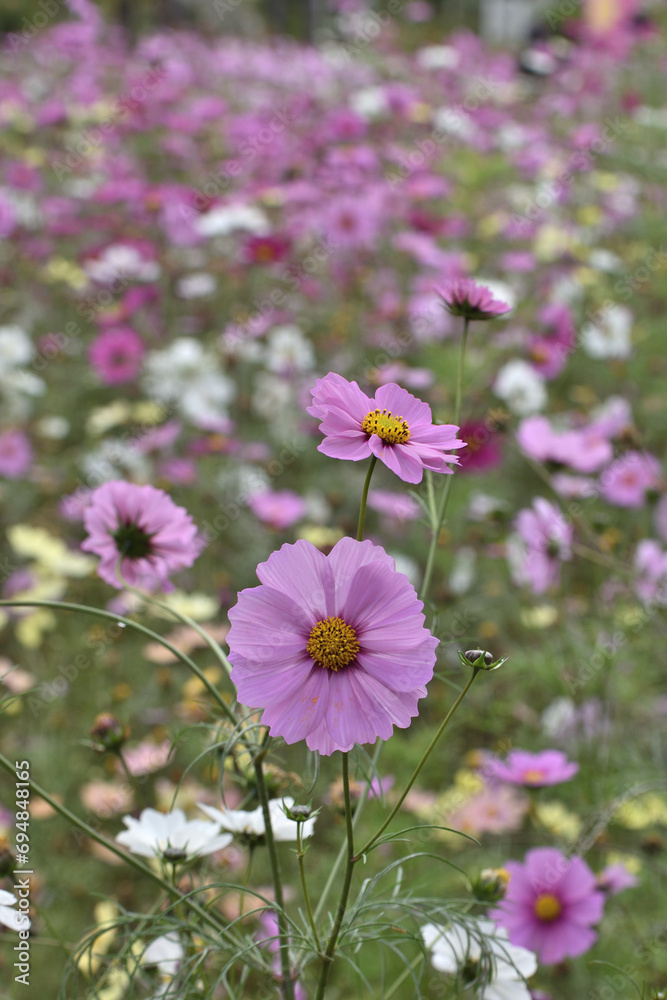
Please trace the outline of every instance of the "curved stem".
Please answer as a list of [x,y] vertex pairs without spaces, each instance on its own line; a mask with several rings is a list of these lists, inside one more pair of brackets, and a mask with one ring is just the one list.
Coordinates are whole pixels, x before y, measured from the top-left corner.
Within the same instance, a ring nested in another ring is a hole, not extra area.
[[285,1000],[294,1000],[294,986],[291,975],[289,952],[289,932],[285,914],[281,872],[272,827],[268,794],[263,769],[263,752],[254,759],[254,766],[257,788],[263,814],[265,826],[265,837],[272,871],[278,923],[280,960],[282,977],[282,992]]
[[[433,571],[439,535],[444,519],[448,503],[451,486],[452,475],[450,473],[446,479],[437,509],[435,520],[432,526],[432,535],[420,595],[420,599],[424,600],[429,588]],[[467,316],[464,320],[464,326],[459,348],[454,415],[454,424],[459,428],[461,419],[463,388],[463,380],[469,323]]]
[[344,793],[347,842],[347,860],[344,880],[335,920],[323,959],[322,967],[315,1000],[323,1000],[329,971],[333,962],[338,937],[346,909],[355,861],[357,860],[354,855],[354,830],[353,826],[349,780],[348,753],[342,753],[342,773]]
[[[100,844],[117,856],[130,866],[157,884],[173,899],[185,905],[219,933],[224,935],[228,933],[223,924],[190,897],[183,894],[177,888],[147,865],[120,847],[116,843],[102,836],[92,827],[53,797],[30,777],[28,781],[30,789],[47,803],[58,813],[93,840]],[[15,773],[14,765],[0,752],[0,765],[11,774]],[[237,942],[231,937],[232,943],[236,946]]]
[[231,666],[226,655],[217,641],[202,627],[192,618],[150,594],[144,592],[127,583],[120,573],[120,562],[116,569],[116,574],[119,581],[126,590],[141,598],[144,603],[151,604],[169,613],[180,622],[187,625],[196,631],[216,656],[229,676],[231,672]]
[[132,774],[129,768],[122,752],[122,748],[119,748],[115,753],[120,763],[124,773],[128,780],[130,787],[136,795],[136,800],[144,806],[148,805],[145,796],[136,776]]
[[302,834],[303,825],[299,822],[297,825],[297,853],[302,890],[308,919],[316,946],[318,952],[321,952],[321,945],[316,925],[313,914],[307,883],[304,859],[305,857]]
[[362,542],[363,538],[366,512],[367,499],[371,480],[375,466],[377,462],[377,456],[372,454],[362,493],[359,514],[357,536],[357,540]]
[[427,760],[446,728],[448,724],[470,688],[479,670],[473,669],[471,677],[450,709],[420,760],[401,796],[380,828],[358,853],[354,860],[358,860],[373,846],[396,815]]
[[189,667],[195,674],[214,698],[229,720],[236,726],[238,721],[227,703],[219,692],[201,669],[188,655],[184,653],[159,634],[133,620],[117,614],[89,606],[73,603],[43,600],[25,601],[0,600],[0,606],[15,607],[47,607],[59,610],[78,611],[118,622],[139,632],[158,642]]

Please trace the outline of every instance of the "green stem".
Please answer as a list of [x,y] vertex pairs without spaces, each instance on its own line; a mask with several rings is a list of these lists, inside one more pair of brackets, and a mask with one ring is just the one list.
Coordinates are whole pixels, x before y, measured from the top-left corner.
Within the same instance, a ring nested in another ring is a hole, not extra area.
[[[432,526],[432,535],[419,599],[424,600],[428,592],[432,576],[439,535],[444,519],[447,508],[453,475],[449,474],[446,479],[437,509],[435,520]],[[467,316],[464,320],[464,326],[459,348],[454,415],[454,424],[460,428],[463,391],[463,380],[469,323]]]
[[431,753],[435,747],[451,719],[470,688],[479,670],[473,669],[471,677],[450,709],[419,762],[401,796],[380,828],[358,853],[354,860],[358,860],[373,846],[396,815]]
[[257,788],[263,814],[265,826],[265,837],[272,871],[278,924],[280,959],[282,978],[282,992],[285,1000],[294,1000],[294,986],[291,974],[289,952],[289,933],[285,910],[280,867],[272,827],[268,794],[263,771],[263,761],[264,753],[257,755],[254,761],[254,766]]
[[132,774],[127,764],[122,752],[122,749],[118,749],[115,753],[119,760],[122,768],[127,778],[130,785],[136,796],[137,802],[145,806],[148,805],[143,792],[135,775]]
[[303,847],[303,841],[302,834],[303,824],[299,822],[297,825],[297,853],[302,890],[307,914],[311,929],[318,953],[321,952],[321,945],[312,909],[307,883],[304,859],[305,859],[305,851]]
[[[314,916],[316,921],[320,918],[330,891],[337,877],[339,868],[345,859],[347,851],[347,844],[343,843],[335,859],[317,905]],[[369,796],[371,787],[370,779],[365,785],[356,806],[352,822],[353,830],[357,827]],[[376,771],[380,755],[384,744],[378,739],[372,759],[373,770]]]
[[[32,779],[28,780],[30,789],[47,803],[58,813],[92,839],[120,858],[127,864],[157,884],[173,899],[185,905],[220,934],[229,934],[220,922],[190,897],[183,894],[173,885],[131,854],[125,851],[114,842],[102,836],[92,827],[69,810]],[[14,765],[0,752],[0,765],[11,774],[15,773]],[[229,935],[231,943],[236,946],[237,942]]]
[[333,962],[338,937],[346,909],[355,861],[354,850],[354,829],[353,824],[349,781],[348,754],[342,753],[342,772],[344,792],[346,826],[347,840],[347,860],[344,879],[335,920],[323,959],[322,967],[315,1000],[323,1000],[329,971]]
[[395,994],[397,990],[407,978],[411,975],[415,968],[424,961],[423,955],[419,954],[404,970],[401,974],[395,981],[386,993],[383,994],[382,1000],[389,1000]]
[[187,655],[157,633],[133,620],[111,612],[89,606],[73,603],[43,600],[24,601],[0,600],[0,606],[15,607],[47,607],[59,610],[78,611],[118,622],[137,631],[158,642],[189,667],[195,674],[213,697],[228,719],[236,726],[238,721],[220,693],[197,664]]
[[357,540],[362,542],[363,538],[366,512],[367,500],[371,480],[375,466],[377,462],[377,456],[372,454],[362,493],[359,515],[357,535]]

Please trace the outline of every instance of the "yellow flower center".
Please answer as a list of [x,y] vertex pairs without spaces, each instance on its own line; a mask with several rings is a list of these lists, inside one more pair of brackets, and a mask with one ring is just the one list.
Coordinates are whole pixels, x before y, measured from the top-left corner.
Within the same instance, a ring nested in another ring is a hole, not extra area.
[[534,907],[534,911],[539,920],[545,922],[550,922],[558,918],[562,911],[562,905],[558,898],[552,894],[547,893],[539,895],[535,901]]
[[534,784],[541,783],[544,778],[544,771],[539,769],[528,769],[523,772],[523,780],[528,783]]
[[362,422],[361,429],[368,434],[375,434],[389,444],[404,444],[410,439],[410,430],[408,424],[402,416],[393,416],[391,411],[375,409],[367,414]]
[[356,657],[361,648],[355,630],[339,617],[330,616],[314,625],[310,633],[306,648],[308,654],[318,665],[335,671],[350,664]]

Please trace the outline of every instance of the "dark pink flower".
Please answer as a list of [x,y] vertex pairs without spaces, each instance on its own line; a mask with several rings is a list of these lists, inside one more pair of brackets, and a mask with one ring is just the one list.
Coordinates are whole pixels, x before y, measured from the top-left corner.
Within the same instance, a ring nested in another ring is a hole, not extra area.
[[28,437],[23,431],[16,429],[10,429],[0,434],[0,476],[12,479],[21,479],[31,467],[33,460],[33,450]]
[[118,327],[102,331],[89,347],[89,361],[104,384],[117,384],[133,380],[139,373],[145,351],[145,345],[139,334],[129,327]]
[[326,437],[317,450],[331,457],[355,461],[363,460],[373,454],[405,482],[421,483],[424,469],[442,473],[452,473],[446,463],[459,464],[455,455],[444,454],[445,450],[463,448],[465,443],[457,438],[458,427],[451,425],[433,425],[430,407],[396,384],[390,383],[380,387],[373,398],[366,396],[355,382],[349,382],[341,376],[331,372],[316,383],[312,392],[313,404],[306,412],[321,420],[320,430]]
[[466,446],[460,453],[460,463],[461,471],[471,472],[482,471],[495,467],[502,461],[502,452],[497,433],[492,430],[483,421],[471,421],[461,426],[459,433]]
[[478,284],[471,279],[460,279],[437,290],[444,301],[445,308],[451,315],[462,316],[472,320],[489,320],[505,314],[511,311],[511,306],[504,302],[494,298],[488,287]]
[[249,707],[265,709],[262,720],[274,736],[282,736],[289,744],[305,739],[309,748],[329,756],[336,750],[349,751],[355,744],[390,739],[394,725],[407,728],[433,674],[437,641],[424,626],[423,606],[406,576],[396,571],[393,560],[379,546],[343,537],[326,556],[307,540],[284,546],[256,568],[261,587],[243,590],[228,615],[232,626],[227,637],[239,701]]
[[598,888],[595,876],[583,859],[577,856],[569,858],[552,848],[538,848],[527,852],[524,864],[511,860],[503,866],[511,875],[506,895],[498,907],[489,913],[489,917],[507,929],[511,942],[537,953],[540,962],[547,965],[559,963],[565,958],[578,956],[589,950],[597,936],[591,927],[602,918],[604,907],[604,895]]
[[487,775],[506,783],[531,787],[539,787],[557,784],[571,779],[579,770],[579,763],[568,761],[564,752],[557,750],[546,750],[535,754],[515,748],[509,752],[505,761],[490,759],[485,766]]
[[82,550],[93,552],[102,558],[97,571],[104,581],[119,589],[123,587],[117,576],[117,568],[125,581],[134,586],[171,588],[168,579],[170,573],[193,564],[201,549],[193,519],[183,508],[176,506],[166,493],[149,485],[140,486],[122,481],[112,481],[102,485],[91,494],[89,506],[84,510],[84,523],[89,536],[82,544]]

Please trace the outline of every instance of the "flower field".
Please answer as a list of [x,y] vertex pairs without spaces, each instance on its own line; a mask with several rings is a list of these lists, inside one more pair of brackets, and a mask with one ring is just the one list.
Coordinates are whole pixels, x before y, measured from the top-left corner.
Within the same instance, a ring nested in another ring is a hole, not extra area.
[[334,27],[317,46],[157,28],[132,42],[88,0],[70,0],[68,9],[6,37],[0,56],[0,997],[75,1000],[346,1000],[350,997],[500,1000],[656,1000],[667,991],[667,754],[663,643],[667,634],[667,358],[665,18],[661,9],[598,34],[554,8],[559,33],[517,54],[494,47],[463,28],[445,36],[420,0],[392,0],[380,14],[341,2]]

